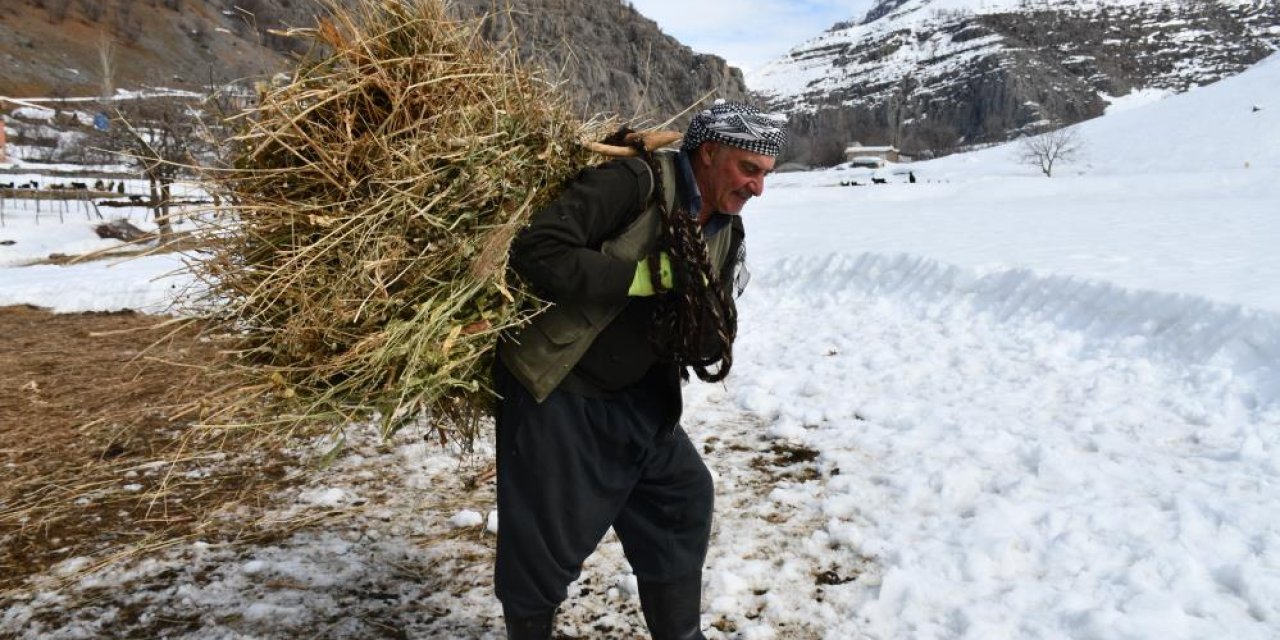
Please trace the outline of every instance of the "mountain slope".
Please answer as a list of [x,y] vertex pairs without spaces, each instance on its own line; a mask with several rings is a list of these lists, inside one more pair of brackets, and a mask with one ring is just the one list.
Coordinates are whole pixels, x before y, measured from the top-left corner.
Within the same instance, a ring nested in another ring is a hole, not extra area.
[[798,143],[792,152],[800,160],[831,163],[848,140],[896,145],[922,155],[946,153],[956,146],[999,141],[1025,133],[1092,118],[1104,112],[1108,98],[1143,88],[1181,91],[1235,74],[1280,47],[1280,3],[1259,1],[1146,3],[1133,0],[983,0],[883,0],[860,22],[839,24],[762,69],[752,84],[774,106],[792,113]]
[[[103,78],[98,45],[106,37],[115,43],[115,87],[133,89],[160,86],[191,90],[271,73],[287,67],[290,53],[302,44],[278,34],[282,28],[313,25],[320,3],[283,0],[98,0],[91,2],[7,0],[0,10],[0,95],[19,97],[100,94]],[[657,25],[620,0],[583,3],[566,0],[457,0],[449,3],[460,16],[475,18],[490,13],[484,32],[490,39],[511,42],[524,60],[548,69],[552,78],[565,82],[565,89],[584,115],[604,112],[664,119],[680,112],[708,93],[739,100],[747,96],[741,73],[716,56],[698,54],[661,32]]]
[[[1213,171],[1280,171],[1280,81],[1280,54],[1274,54],[1241,73],[1207,87],[1199,88],[1141,107],[1114,113],[1076,125],[1076,135],[1082,146],[1083,158],[1066,166],[1069,173],[1123,176],[1138,174],[1198,174]],[[991,173],[1035,171],[1018,163],[1016,145],[1002,145],[968,154],[956,155],[919,165],[919,170],[940,177],[971,171],[972,166],[981,166]],[[1188,175],[1188,180],[1204,179],[1198,176]]]

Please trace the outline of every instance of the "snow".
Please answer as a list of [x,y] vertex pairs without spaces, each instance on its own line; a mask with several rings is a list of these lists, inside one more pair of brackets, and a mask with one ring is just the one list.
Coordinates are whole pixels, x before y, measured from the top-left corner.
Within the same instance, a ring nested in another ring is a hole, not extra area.
[[[685,427],[711,467],[717,490],[717,522],[704,575],[704,627],[709,638],[1002,638],[1265,639],[1280,636],[1280,364],[1280,117],[1253,104],[1280,104],[1280,57],[1272,57],[1238,77],[1078,125],[1087,154],[1046,178],[1015,160],[1016,144],[876,171],[888,185],[839,187],[855,169],[779,174],[746,210],[751,280],[741,303],[734,372],[724,384],[687,386]],[[180,545],[143,560],[92,569],[96,561],[79,557],[33,582],[27,598],[0,613],[0,632],[27,639],[109,636],[123,612],[195,621],[170,637],[369,637],[388,619],[410,637],[501,638],[500,613],[488,583],[495,518],[491,493],[449,490],[493,451],[482,441],[469,459],[406,431],[389,444],[353,433],[349,451],[292,502],[293,509],[332,509],[347,519],[258,546]],[[145,279],[152,305],[165,301],[150,279],[173,262],[134,271],[98,262],[66,267],[23,267],[7,261],[0,278],[4,302],[83,308],[97,286],[101,307],[139,304],[124,293]],[[609,537],[586,567],[563,610],[561,632],[595,638],[603,629],[639,630],[635,584],[615,538]],[[45,249],[84,242],[84,227],[68,220],[43,240]],[[77,593],[90,599],[58,628],[44,617],[77,604]],[[52,579],[88,568],[76,586],[58,592]],[[18,238],[52,232],[8,219]],[[58,283],[93,278],[94,269],[113,274],[84,289]],[[100,594],[106,588],[126,594],[114,605]]]
[[56,111],[51,108],[31,106],[29,107],[20,107],[13,110],[12,116],[33,120],[43,120],[50,121],[54,118]]
[[[986,30],[962,25],[974,16],[1046,10],[1087,13],[1103,11],[1141,14],[1152,41],[1181,43],[1190,56],[1176,61],[1171,67],[1148,79],[1153,85],[1183,88],[1216,80],[1225,75],[1222,63],[1212,61],[1226,44],[1203,30],[1189,28],[1186,20],[1161,18],[1164,10],[1186,11],[1186,3],[1173,0],[965,0],[906,0],[896,4],[887,0],[878,4],[894,8],[872,21],[855,15],[748,73],[747,80],[752,90],[765,96],[775,106],[792,112],[811,113],[832,105],[832,96],[841,94],[845,106],[865,106],[884,101],[905,78],[913,79],[918,97],[973,73],[972,63],[1000,51],[1013,52],[1025,45],[1014,36],[994,35],[974,36]],[[1262,37],[1269,32],[1263,21],[1247,27],[1251,36]],[[1058,61],[1068,65],[1088,60],[1092,57],[1073,55]],[[1134,102],[1151,99],[1147,93],[1127,97]],[[1255,0],[1234,0],[1224,5],[1251,5]],[[1115,38],[1105,38],[1103,44],[1123,44]],[[1099,94],[1108,101],[1118,98]]]
[[[191,278],[183,273],[183,259],[176,254],[145,255],[138,257],[112,257],[107,251],[129,249],[144,252],[151,244],[127,247],[119,240],[97,238],[94,228],[109,220],[124,219],[142,230],[154,232],[156,227],[145,207],[101,208],[95,210],[87,203],[75,200],[36,200],[20,198],[0,198],[0,243],[11,241],[9,245],[0,244],[0,305],[36,303],[57,312],[104,311],[131,309],[152,313],[165,312],[176,297],[190,286]],[[96,253],[103,255],[102,259],[60,266],[46,263],[51,256],[72,256]],[[21,185],[35,179],[40,182],[69,182],[69,178],[51,179],[36,173],[16,173],[4,179]],[[174,186],[175,197],[184,198],[200,195],[191,185]],[[145,180],[127,180],[128,193],[146,193]],[[178,217],[174,228],[180,231],[191,225]]]
[[462,510],[449,519],[449,524],[456,528],[466,528],[477,527],[485,522],[485,518],[478,512],[471,510]]
[[1108,103],[1106,114],[1112,114],[1142,106],[1164,99],[1174,92],[1163,89],[1147,88],[1145,89],[1136,89],[1123,96],[1109,96],[1104,94],[1102,98]]
[[305,491],[300,495],[300,501],[306,505],[318,507],[336,507],[348,502],[353,501],[342,488],[334,487],[321,488]]

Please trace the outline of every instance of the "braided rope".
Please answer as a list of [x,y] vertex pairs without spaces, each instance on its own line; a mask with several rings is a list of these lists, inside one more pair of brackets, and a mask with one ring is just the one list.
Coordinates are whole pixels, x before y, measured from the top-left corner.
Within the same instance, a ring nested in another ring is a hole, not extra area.
[[[674,291],[659,298],[649,339],[660,353],[667,352],[675,363],[687,369],[682,372],[686,378],[690,367],[702,381],[715,382],[725,379],[732,367],[732,348],[736,333],[736,309],[730,288],[721,286],[719,273],[712,266],[698,221],[677,201],[672,209],[667,208],[665,197],[660,193],[657,199],[661,222],[656,248],[648,257],[651,278],[655,291],[662,291],[658,254],[664,250],[670,257],[674,274]],[[663,184],[662,167],[652,153],[643,154],[654,175],[655,184],[661,189]],[[711,370],[718,363],[718,369]]]

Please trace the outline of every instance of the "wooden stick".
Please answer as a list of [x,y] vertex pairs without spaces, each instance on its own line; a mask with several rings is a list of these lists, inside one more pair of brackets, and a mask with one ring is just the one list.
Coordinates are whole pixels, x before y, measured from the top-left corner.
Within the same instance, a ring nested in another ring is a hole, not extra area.
[[[647,151],[652,151],[669,145],[681,139],[683,134],[673,131],[652,131],[634,133],[627,135],[627,141],[632,142],[639,139]],[[635,157],[640,154],[635,148],[624,146],[607,145],[599,142],[585,142],[584,147],[593,152],[612,157]]]
[[588,150],[601,155],[612,157],[637,157],[639,154],[634,148],[609,145],[597,142],[586,142],[582,144]]
[[659,148],[667,146],[681,139],[684,135],[679,132],[673,131],[650,131],[633,133],[626,136],[627,142],[633,142],[637,139],[643,141],[644,147],[647,151],[652,151]]

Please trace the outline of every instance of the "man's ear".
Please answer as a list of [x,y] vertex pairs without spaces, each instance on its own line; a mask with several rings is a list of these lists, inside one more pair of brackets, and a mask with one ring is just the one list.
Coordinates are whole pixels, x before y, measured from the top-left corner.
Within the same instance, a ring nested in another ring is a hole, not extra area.
[[708,168],[712,165],[715,155],[719,150],[720,143],[713,141],[706,141],[698,148],[698,154],[697,163],[704,167]]

